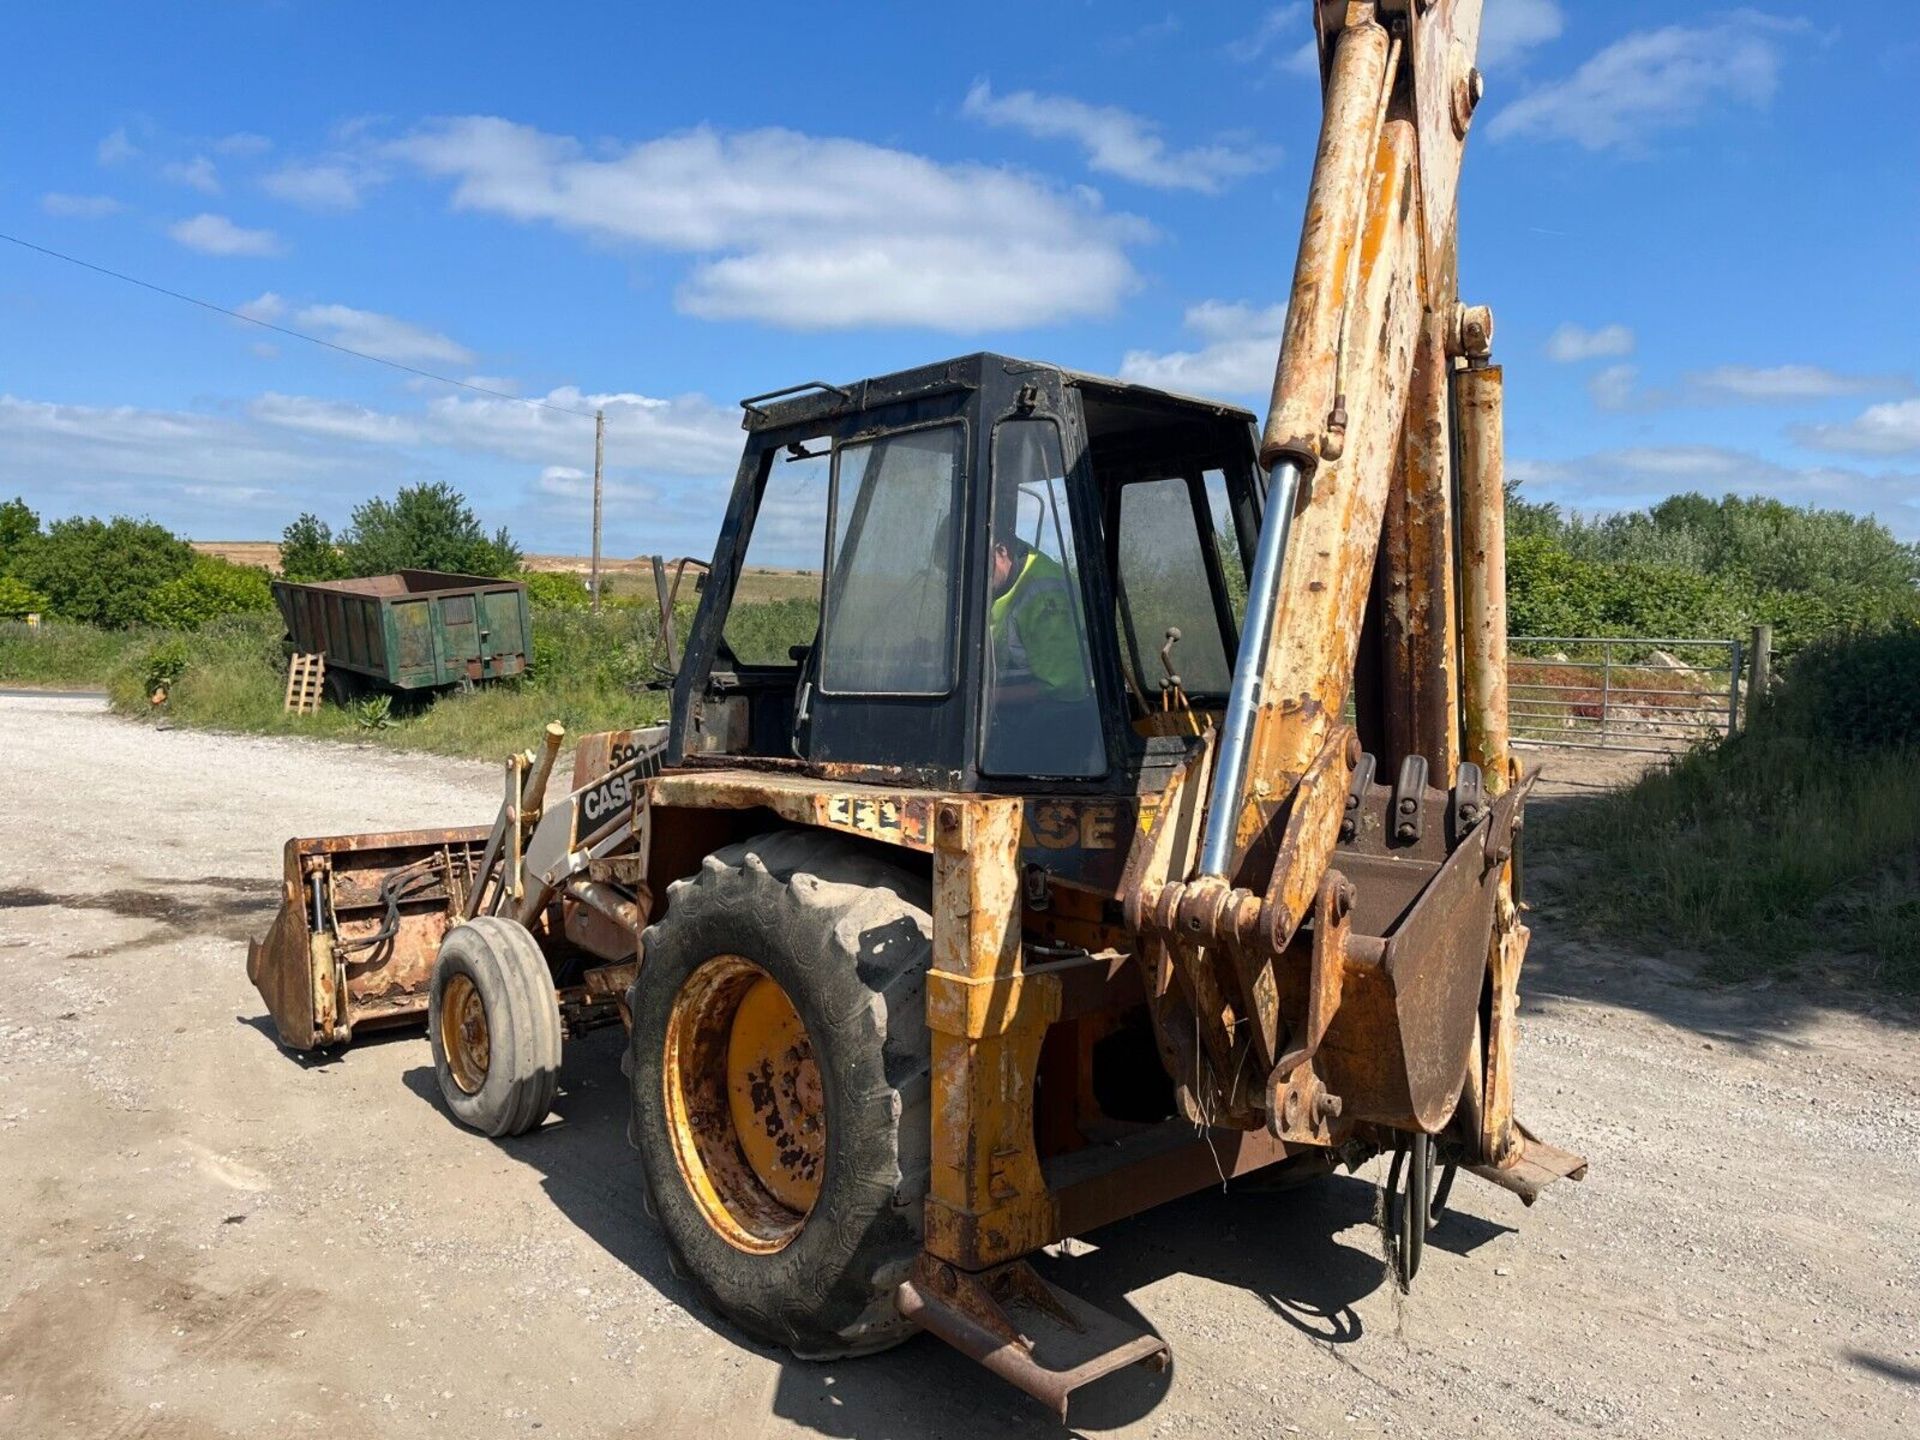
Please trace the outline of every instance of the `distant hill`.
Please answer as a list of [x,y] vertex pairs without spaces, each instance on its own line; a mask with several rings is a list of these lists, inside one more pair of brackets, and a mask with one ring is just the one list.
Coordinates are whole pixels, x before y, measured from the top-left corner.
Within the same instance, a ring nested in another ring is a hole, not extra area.
[[[740,596],[744,601],[812,597],[818,590],[817,573],[811,570],[754,568],[747,570]],[[194,551],[239,564],[263,567],[277,574],[280,560],[280,544],[272,541],[191,541]],[[651,560],[647,557],[602,557],[602,569],[607,581],[605,593],[612,595],[640,592],[652,593]],[[523,558],[525,566],[530,571],[588,574],[592,565],[589,556],[531,553]]]

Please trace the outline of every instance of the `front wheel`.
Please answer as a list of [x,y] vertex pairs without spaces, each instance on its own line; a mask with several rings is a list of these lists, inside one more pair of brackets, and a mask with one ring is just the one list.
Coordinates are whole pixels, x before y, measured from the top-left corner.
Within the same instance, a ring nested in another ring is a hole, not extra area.
[[449,930],[440,947],[430,984],[428,1028],[436,1075],[449,1111],[463,1124],[495,1139],[519,1135],[538,1127],[550,1111],[557,1092],[562,1040],[557,1000],[546,958],[531,934],[520,924],[502,917],[482,916]]
[[633,1138],[642,1155],[653,1209],[679,1257],[718,1310],[749,1333],[811,1359],[883,1350],[915,1333],[894,1308],[894,1293],[919,1253],[930,1144],[930,1040],[925,1025],[925,985],[932,931],[927,883],[844,841],[810,832],[780,832],[715,852],[696,876],[672,885],[664,918],[645,933],[644,964],[631,992]]

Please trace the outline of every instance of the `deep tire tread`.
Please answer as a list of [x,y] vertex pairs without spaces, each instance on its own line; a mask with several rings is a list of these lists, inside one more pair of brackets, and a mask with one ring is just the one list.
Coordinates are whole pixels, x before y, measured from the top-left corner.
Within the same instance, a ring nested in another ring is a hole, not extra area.
[[[635,1024],[628,1061],[635,1101],[633,1134],[646,1162],[650,1203],[680,1260],[717,1309],[757,1337],[785,1345],[804,1358],[835,1358],[886,1349],[915,1333],[894,1309],[893,1292],[919,1252],[931,1133],[930,1041],[925,1026],[925,974],[932,953],[928,882],[843,839],[812,831],[780,831],[724,848],[705,858],[698,873],[669,887],[666,915],[644,936],[645,963],[629,997]],[[799,1237],[774,1256],[747,1256],[713,1232],[685,1192],[665,1131],[658,1055],[673,994],[697,965],[718,953],[744,953],[776,975],[806,1018],[830,1090],[829,1151],[824,1188]]]

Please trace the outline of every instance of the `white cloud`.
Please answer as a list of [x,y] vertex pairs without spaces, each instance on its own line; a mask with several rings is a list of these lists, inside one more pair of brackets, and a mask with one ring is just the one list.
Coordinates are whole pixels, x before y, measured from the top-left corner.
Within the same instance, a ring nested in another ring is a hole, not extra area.
[[1590,151],[1639,148],[1655,133],[1696,123],[1711,110],[1728,104],[1764,109],[1777,91],[1782,60],[1779,37],[1804,28],[1806,24],[1739,9],[1696,26],[1673,25],[1629,34],[1598,52],[1567,78],[1542,85],[1499,111],[1487,130],[1495,141],[1521,137],[1568,140]]
[[465,367],[476,358],[471,350],[448,337],[390,316],[337,304],[326,304],[303,307],[295,317],[296,327],[317,333],[334,343],[384,359],[407,364],[437,363]]
[[[688,475],[731,475],[742,447],[738,411],[695,395],[660,399],[630,392],[594,394],[563,386],[539,398],[563,411],[605,412],[607,454],[625,468]],[[566,414],[506,399],[452,394],[430,402],[427,423],[455,448],[478,448],[520,459],[562,462],[562,457],[579,456],[584,441],[590,451],[592,427],[585,414]]]
[[283,166],[264,177],[261,182],[262,188],[275,197],[309,209],[324,211],[341,211],[355,209],[361,204],[362,188],[373,179],[363,167],[343,162],[294,162]]
[[1746,452],[1709,445],[1676,445],[1628,448],[1551,461],[1516,458],[1507,466],[1510,476],[1524,485],[1527,498],[1587,513],[1605,513],[1644,508],[1681,491],[1696,490],[1709,495],[1766,495],[1794,504],[1815,505],[1873,514],[1904,540],[1920,537],[1920,474],[1874,474],[1846,468],[1787,466]]
[[1483,69],[1490,70],[1518,62],[1531,49],[1558,38],[1564,30],[1565,20],[1558,0],[1485,0],[1477,64]]
[[1615,323],[1590,330],[1569,322],[1558,327],[1548,339],[1547,357],[1557,363],[1577,363],[1599,358],[1617,357],[1631,354],[1635,346],[1634,332],[1627,326]]
[[218,214],[204,213],[182,221],[169,227],[168,233],[179,244],[204,254],[226,257],[262,257],[279,255],[284,248],[278,236],[272,230],[245,228]]
[[253,299],[236,307],[237,313],[245,317],[271,323],[279,321],[286,312],[286,305],[281,296],[274,292],[268,291]]
[[1906,393],[1913,388],[1911,381],[1899,376],[1852,375],[1804,364],[1789,364],[1770,367],[1722,366],[1687,376],[1688,391],[1705,399],[1753,403],[1815,400],[1871,393]]
[[1589,392],[1595,405],[1602,410],[1621,411],[1634,408],[1640,397],[1637,392],[1638,368],[1628,362],[1605,367],[1592,376],[1588,383]]
[[251,417],[269,425],[325,438],[384,444],[412,444],[421,441],[424,432],[415,417],[397,415],[346,402],[330,401],[308,397],[286,395],[270,391],[256,398],[248,407]]
[[1208,300],[1187,309],[1183,323],[1205,343],[1196,350],[1161,352],[1134,350],[1126,352],[1119,371],[1123,378],[1158,388],[1199,395],[1241,397],[1266,395],[1272,387],[1287,307],[1283,304],[1257,309],[1245,304]]
[[103,195],[84,195],[50,192],[42,196],[41,207],[44,213],[59,218],[103,218],[117,213],[124,208],[119,200]]
[[1801,443],[1821,449],[1844,452],[1890,455],[1920,452],[1920,398],[1874,404],[1853,420],[1842,424],[1806,426],[1796,429],[1795,436]]
[[1116,106],[1099,106],[1066,96],[1041,95],[1029,90],[996,96],[987,80],[976,81],[964,99],[963,114],[991,125],[1015,128],[1042,139],[1070,139],[1086,152],[1088,168],[1152,187],[1216,193],[1226,181],[1270,168],[1278,159],[1277,152],[1259,147],[1218,144],[1177,151],[1170,150],[1153,122]]
[[726,136],[707,128],[588,154],[578,141],[496,118],[472,117],[439,122],[387,147],[386,154],[454,182],[454,206],[559,226],[603,241],[626,242],[699,257],[677,293],[681,309],[707,318],[756,319],[798,329],[911,324],[964,333],[1107,314],[1138,282],[1124,246],[1151,233],[1143,222],[1105,213],[1089,192],[1063,192],[1017,172],[973,164],[948,164],[871,143],[767,129]]
[[116,506],[144,514],[154,507],[153,480],[180,482],[218,491],[309,483],[333,468],[325,456],[283,443],[238,420],[206,413],[36,401],[0,395],[0,471],[35,475],[35,484],[58,494],[88,497],[88,507],[103,510]]
[[141,150],[129,137],[125,127],[118,127],[100,140],[96,147],[96,159],[101,166],[113,166],[141,155]]
[[1253,30],[1230,44],[1227,52],[1240,63],[1254,63],[1275,54],[1278,49],[1292,54],[1302,33],[1312,36],[1313,26],[1307,0],[1290,0],[1267,10]]
[[[564,503],[569,510],[582,514],[591,506],[593,487],[591,473],[575,466],[549,465],[541,471],[534,487],[538,494]],[[648,504],[658,499],[660,492],[656,486],[603,477],[602,495],[603,505]]]
[[197,190],[204,194],[219,195],[222,189],[215,164],[205,155],[196,155],[191,160],[169,162],[162,166],[160,173],[162,180]]
[[686,475],[731,475],[741,447],[738,412],[696,395],[665,399],[630,393],[585,394],[575,387],[561,387],[538,397],[554,410],[502,398],[447,393],[407,412],[378,410],[360,404],[269,392],[250,403],[249,415],[264,424],[308,434],[372,444],[427,444],[546,465],[563,464],[592,448],[592,411],[605,411],[608,462],[626,469]]
[[255,157],[271,150],[273,142],[267,137],[251,132],[235,132],[215,140],[211,147],[218,153],[242,158]]

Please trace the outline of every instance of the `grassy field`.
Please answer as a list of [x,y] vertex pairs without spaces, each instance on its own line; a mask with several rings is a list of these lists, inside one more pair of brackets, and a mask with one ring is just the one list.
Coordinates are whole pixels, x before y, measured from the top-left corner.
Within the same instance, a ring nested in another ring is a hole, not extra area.
[[[527,678],[434,697],[362,701],[344,708],[328,702],[313,716],[284,714],[286,656],[279,617],[232,617],[189,634],[150,630],[108,631],[49,623],[30,633],[24,625],[0,625],[0,681],[63,688],[105,689],[115,710],[138,717],[162,712],[172,722],[216,730],[370,741],[401,748],[479,759],[494,759],[534,743],[546,722],[558,719],[573,734],[654,723],[666,716],[666,694],[639,688],[654,672],[651,663],[654,622],[643,612],[622,609],[602,615],[542,614],[535,619],[535,672]],[[150,696],[166,681],[165,707],[153,706]]]
[[1638,940],[1652,952],[1679,947],[1706,955],[1710,974],[1733,981],[1828,966],[1900,991],[1920,992],[1920,703],[1912,679],[1920,629],[1822,643],[1789,671],[1787,686],[1733,739],[1700,747],[1626,790],[1567,813],[1542,839],[1543,851],[1578,851],[1579,877],[1556,902],[1599,933]]

